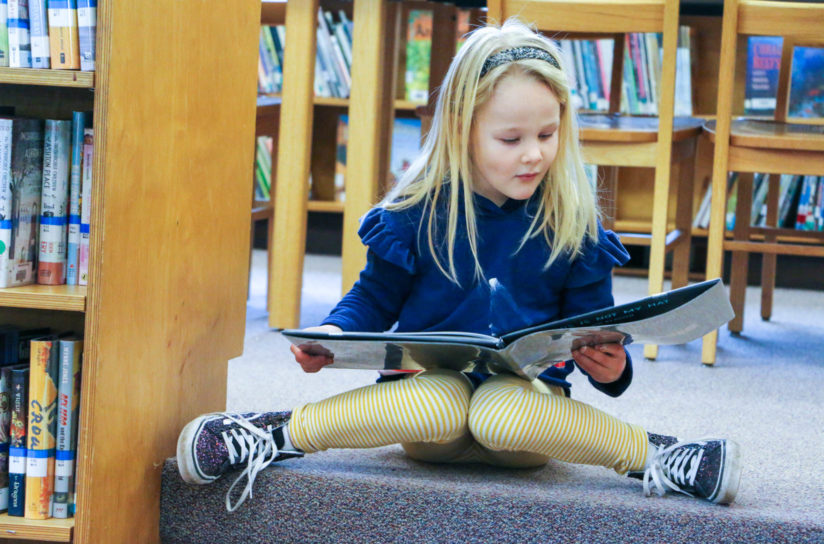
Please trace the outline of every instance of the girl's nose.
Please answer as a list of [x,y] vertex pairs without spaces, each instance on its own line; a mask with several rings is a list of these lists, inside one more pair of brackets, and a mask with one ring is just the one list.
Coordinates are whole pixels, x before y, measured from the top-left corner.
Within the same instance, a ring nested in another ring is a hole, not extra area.
[[542,156],[541,153],[540,146],[536,144],[531,144],[526,148],[522,157],[522,162],[526,164],[532,163],[540,161]]

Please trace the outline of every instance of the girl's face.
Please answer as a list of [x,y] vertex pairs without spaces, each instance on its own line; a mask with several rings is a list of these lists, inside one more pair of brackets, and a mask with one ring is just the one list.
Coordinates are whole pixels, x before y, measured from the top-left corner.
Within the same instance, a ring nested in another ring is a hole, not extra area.
[[548,86],[529,76],[518,74],[504,77],[498,84],[490,99],[476,111],[473,130],[470,136],[471,155],[474,169],[473,190],[500,206],[508,199],[523,200],[530,198],[540,184],[557,154],[559,144],[558,135],[561,107],[556,95]]

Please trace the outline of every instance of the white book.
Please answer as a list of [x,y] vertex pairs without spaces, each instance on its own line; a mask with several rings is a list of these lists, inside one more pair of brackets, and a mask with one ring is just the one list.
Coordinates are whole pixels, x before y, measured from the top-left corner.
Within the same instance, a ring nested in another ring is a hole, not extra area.
[[96,50],[95,46],[96,36],[96,14],[97,0],[78,0],[77,5],[77,15],[79,39],[80,59],[82,71],[94,71],[95,67]]
[[0,271],[10,269],[10,255],[12,228],[11,162],[12,144],[12,133],[13,119],[0,119]]
[[88,274],[90,243],[90,225],[91,211],[93,148],[93,128],[84,128],[83,163],[81,197],[81,214],[78,275],[78,285],[88,285]]
[[8,9],[7,0],[0,0],[0,67],[8,67],[9,65],[8,27],[7,20]]
[[7,17],[9,48],[9,66],[19,68],[31,68],[31,49],[29,29],[28,0],[7,0]]
[[71,140],[71,121],[55,120],[46,120],[43,158],[42,198],[39,235],[39,249],[37,283],[47,285],[60,285],[66,283],[66,259],[67,213],[69,195]]
[[46,69],[50,68],[49,31],[48,30],[48,17],[46,9],[46,0],[29,0],[29,28],[31,51],[31,60],[33,68],[37,68]]

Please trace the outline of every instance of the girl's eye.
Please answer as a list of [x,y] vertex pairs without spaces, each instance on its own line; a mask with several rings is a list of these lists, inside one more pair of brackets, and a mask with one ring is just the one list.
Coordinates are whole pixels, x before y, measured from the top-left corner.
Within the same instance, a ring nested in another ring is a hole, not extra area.
[[546,134],[542,134],[538,137],[541,139],[545,140],[551,138],[554,134],[554,132]]
[[504,143],[509,144],[513,144],[518,142],[519,140],[519,138],[503,138],[500,140]]

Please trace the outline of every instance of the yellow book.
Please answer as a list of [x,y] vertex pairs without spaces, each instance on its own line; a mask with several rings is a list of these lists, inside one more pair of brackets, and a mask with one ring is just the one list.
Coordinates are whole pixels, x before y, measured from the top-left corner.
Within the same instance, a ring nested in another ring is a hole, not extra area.
[[77,0],[48,0],[49,37],[51,60],[51,68],[56,69],[81,69],[77,13]]
[[31,341],[31,351],[28,414],[25,508],[24,517],[31,519],[44,519],[52,517],[52,497],[54,488],[57,409],[57,385],[59,377],[59,341],[57,336],[39,337]]

